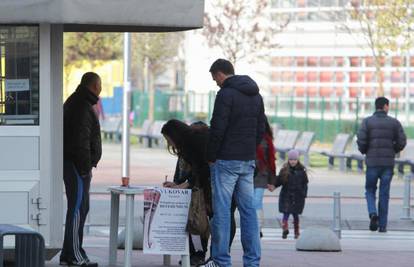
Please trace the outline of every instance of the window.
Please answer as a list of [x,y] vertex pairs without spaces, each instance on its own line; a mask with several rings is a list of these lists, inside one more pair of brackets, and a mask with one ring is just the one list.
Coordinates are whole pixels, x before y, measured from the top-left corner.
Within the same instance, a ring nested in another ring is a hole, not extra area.
[[39,125],[39,32],[37,26],[10,26],[0,25],[0,125]]

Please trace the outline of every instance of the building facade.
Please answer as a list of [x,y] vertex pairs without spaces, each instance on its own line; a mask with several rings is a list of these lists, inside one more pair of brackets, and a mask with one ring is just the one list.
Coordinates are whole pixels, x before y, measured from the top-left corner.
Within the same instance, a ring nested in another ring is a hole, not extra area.
[[[273,94],[316,97],[337,97],[354,98],[375,97],[378,86],[373,57],[363,35],[358,32],[358,28],[354,28],[355,33],[351,34],[346,30],[351,19],[349,15],[350,0],[272,0],[272,16],[275,21],[282,21],[289,20],[289,25],[281,35],[277,37],[280,41],[281,49],[273,50],[271,62],[270,87]],[[408,97],[414,94],[414,53],[410,55],[392,54],[381,59],[382,75],[385,95],[394,98]]]

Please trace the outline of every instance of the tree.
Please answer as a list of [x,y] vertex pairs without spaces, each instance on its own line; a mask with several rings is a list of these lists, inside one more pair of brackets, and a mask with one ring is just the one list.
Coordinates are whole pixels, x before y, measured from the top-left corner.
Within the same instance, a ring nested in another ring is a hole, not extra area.
[[349,13],[352,19],[358,23],[359,31],[347,24],[348,31],[358,36],[361,32],[369,49],[373,57],[376,70],[376,78],[379,86],[377,92],[378,97],[384,95],[382,67],[384,57],[391,53],[403,53],[408,51],[413,43],[414,39],[413,29],[414,19],[414,14],[412,14],[413,4],[413,0],[352,0],[350,3]]
[[154,102],[155,84],[156,77],[165,72],[170,67],[173,60],[177,57],[179,48],[182,42],[184,36],[183,33],[137,33],[132,35],[131,41],[133,64],[132,71],[136,73],[141,73],[141,77],[148,80],[149,106],[149,120],[154,120]]
[[279,24],[272,21],[269,10],[271,1],[265,0],[211,0],[212,11],[204,15],[204,27],[202,33],[206,38],[210,47],[217,47],[221,49],[225,57],[235,64],[242,59],[247,59],[250,63],[259,57],[263,57],[268,55],[269,50],[274,49],[279,47],[275,37],[279,33],[289,24],[289,19]]
[[123,41],[122,34],[118,33],[102,33],[90,32],[86,33],[80,32],[73,32],[71,33],[65,33],[64,38],[64,61],[65,83],[66,84],[70,78],[72,67],[80,65],[83,60],[87,60],[92,65],[92,69],[100,61],[120,59],[122,56]]

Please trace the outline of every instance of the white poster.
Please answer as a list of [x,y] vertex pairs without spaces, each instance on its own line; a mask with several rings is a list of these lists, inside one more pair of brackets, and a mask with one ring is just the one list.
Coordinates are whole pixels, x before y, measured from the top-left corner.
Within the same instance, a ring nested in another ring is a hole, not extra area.
[[30,86],[29,79],[6,79],[5,82],[5,91],[8,92],[13,92],[28,91],[30,90]]
[[144,190],[144,227],[143,252],[150,254],[183,255],[188,255],[189,251],[188,244],[188,235],[186,232],[186,227],[188,215],[188,210],[191,199],[191,190],[187,189],[159,188],[154,189],[148,189]]

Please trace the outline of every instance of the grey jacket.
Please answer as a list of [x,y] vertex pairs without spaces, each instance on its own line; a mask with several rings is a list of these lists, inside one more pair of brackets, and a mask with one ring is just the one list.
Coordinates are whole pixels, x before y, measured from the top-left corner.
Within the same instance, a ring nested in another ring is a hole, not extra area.
[[364,119],[358,132],[357,137],[358,150],[363,154],[366,154],[366,163],[367,167],[384,166],[394,166],[395,160],[395,155],[401,151],[406,146],[406,137],[402,125],[398,120],[387,115],[385,111],[376,111],[373,115]]

